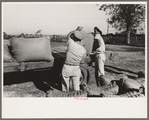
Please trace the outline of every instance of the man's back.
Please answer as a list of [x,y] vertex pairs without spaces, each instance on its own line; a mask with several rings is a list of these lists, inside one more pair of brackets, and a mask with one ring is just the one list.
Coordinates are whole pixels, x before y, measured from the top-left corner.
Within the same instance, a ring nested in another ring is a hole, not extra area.
[[79,66],[80,62],[86,54],[86,51],[84,47],[79,44],[75,42],[71,39],[68,41],[68,50],[66,54],[66,58],[65,63],[67,64]]
[[[83,45],[86,51],[86,54],[88,54],[92,53],[92,48],[94,41],[94,37],[92,33],[87,33],[82,29],[80,30],[79,31],[86,37],[82,40],[81,41],[82,47]],[[70,36],[73,32],[74,34],[75,29],[74,31],[70,32],[67,37],[70,38]]]

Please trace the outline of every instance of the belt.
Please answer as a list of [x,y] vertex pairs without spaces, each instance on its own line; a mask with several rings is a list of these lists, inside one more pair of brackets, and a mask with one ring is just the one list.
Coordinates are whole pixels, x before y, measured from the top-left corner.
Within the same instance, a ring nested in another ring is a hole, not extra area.
[[95,54],[105,54],[105,52],[95,52]]
[[64,63],[67,65],[72,66],[78,66],[80,65],[76,65]]

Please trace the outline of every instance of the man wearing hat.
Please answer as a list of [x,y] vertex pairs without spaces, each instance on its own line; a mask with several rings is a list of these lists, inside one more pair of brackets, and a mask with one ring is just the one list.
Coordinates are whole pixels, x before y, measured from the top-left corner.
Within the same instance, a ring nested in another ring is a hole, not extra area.
[[[106,59],[105,52],[105,44],[103,38],[101,37],[102,33],[101,30],[100,30],[96,27],[94,27],[94,31],[95,39],[93,47],[93,51],[95,52],[95,72],[96,80],[100,82],[102,77],[104,77],[105,73],[104,68],[104,64]],[[97,81],[97,86],[99,86],[98,82]]]
[[76,30],[72,32],[71,33],[68,38],[68,42],[67,43],[68,47],[67,49],[65,62],[62,69],[62,91],[69,91],[69,83],[70,77],[73,82],[73,89],[76,90],[80,90],[80,79],[81,73],[80,66],[79,66],[82,59],[86,56],[86,52],[85,48],[81,45],[81,40],[83,40],[85,36],[80,32],[80,31]]

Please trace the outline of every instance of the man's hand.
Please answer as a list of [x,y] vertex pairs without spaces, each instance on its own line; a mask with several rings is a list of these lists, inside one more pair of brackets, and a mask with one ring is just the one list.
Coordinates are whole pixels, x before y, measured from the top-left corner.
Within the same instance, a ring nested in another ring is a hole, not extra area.
[[88,55],[95,55],[96,51],[93,51],[93,52]]
[[76,30],[81,31],[83,28],[84,27],[78,26]]

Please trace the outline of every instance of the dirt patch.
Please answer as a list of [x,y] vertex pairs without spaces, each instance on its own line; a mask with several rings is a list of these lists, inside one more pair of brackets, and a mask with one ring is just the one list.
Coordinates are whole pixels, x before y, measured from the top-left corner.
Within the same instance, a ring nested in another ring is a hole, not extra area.
[[3,96],[6,97],[45,97],[45,93],[42,91],[36,88],[33,82],[25,82],[27,83],[23,83],[8,85],[4,86],[4,91]]

